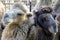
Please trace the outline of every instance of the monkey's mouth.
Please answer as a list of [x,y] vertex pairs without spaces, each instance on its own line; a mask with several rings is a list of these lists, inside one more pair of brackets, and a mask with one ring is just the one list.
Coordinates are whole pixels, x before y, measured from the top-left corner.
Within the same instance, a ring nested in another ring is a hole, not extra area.
[[48,27],[50,28],[48,29],[50,33],[55,34],[55,36],[58,31],[58,28],[56,28],[58,27],[54,28],[51,26],[52,27]]

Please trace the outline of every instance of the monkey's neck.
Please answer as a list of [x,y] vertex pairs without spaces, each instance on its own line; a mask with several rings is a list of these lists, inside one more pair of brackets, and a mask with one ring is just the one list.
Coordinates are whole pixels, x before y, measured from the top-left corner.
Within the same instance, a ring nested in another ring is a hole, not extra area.
[[38,30],[38,38],[36,39],[41,40],[53,40],[53,35],[51,34],[50,36],[47,32],[46,34],[44,30]]

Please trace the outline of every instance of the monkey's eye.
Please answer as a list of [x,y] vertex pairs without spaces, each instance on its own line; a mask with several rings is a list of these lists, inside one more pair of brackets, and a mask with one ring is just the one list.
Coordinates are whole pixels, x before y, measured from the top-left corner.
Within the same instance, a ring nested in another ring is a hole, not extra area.
[[24,15],[21,13],[16,14],[19,16],[20,16]]

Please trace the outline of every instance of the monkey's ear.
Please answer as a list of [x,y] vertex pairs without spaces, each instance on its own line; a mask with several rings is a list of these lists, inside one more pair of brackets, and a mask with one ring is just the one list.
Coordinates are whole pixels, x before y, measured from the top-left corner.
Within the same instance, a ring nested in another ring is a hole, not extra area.
[[33,10],[33,13],[36,14],[37,14],[38,10]]
[[27,17],[31,17],[33,15],[31,14],[27,14]]

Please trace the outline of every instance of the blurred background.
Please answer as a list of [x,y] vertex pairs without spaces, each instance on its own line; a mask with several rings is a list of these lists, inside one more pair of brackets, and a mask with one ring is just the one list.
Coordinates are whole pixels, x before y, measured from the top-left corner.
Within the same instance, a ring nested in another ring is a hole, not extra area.
[[29,8],[30,4],[29,2],[31,1],[32,3],[32,7],[35,5],[37,0],[1,0],[2,2],[5,6],[5,11],[7,11],[11,9],[13,4],[16,2],[20,2],[18,1],[24,2]]
[[[30,4],[32,5],[32,9],[35,5],[37,1],[37,0],[1,0],[2,2],[5,5],[5,11],[7,11],[11,9],[13,4],[16,2],[22,1],[21,2],[24,2],[30,8]],[[43,3],[48,4],[48,3],[51,4],[51,3],[55,3],[56,0],[40,0],[43,1]],[[30,2],[32,2],[30,3]],[[38,1],[39,1],[39,0]]]

